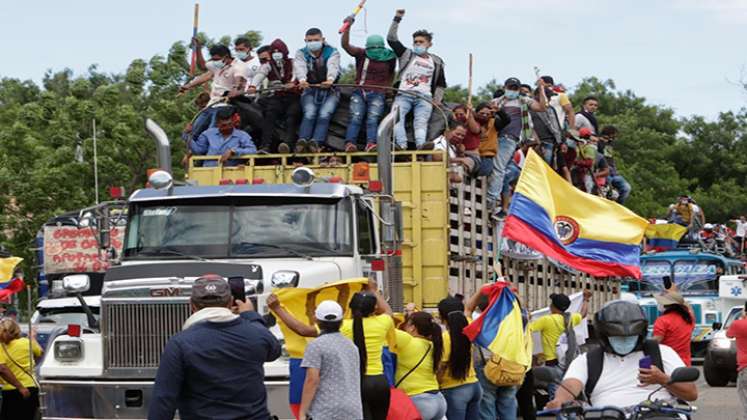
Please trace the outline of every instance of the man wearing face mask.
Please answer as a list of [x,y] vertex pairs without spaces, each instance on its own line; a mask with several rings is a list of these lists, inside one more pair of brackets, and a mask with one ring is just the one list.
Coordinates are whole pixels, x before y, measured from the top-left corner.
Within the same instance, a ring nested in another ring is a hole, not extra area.
[[[558,388],[554,399],[547,404],[546,409],[560,408],[563,403],[572,401],[584,391],[591,405],[595,407],[609,406],[622,407],[629,407],[647,400],[649,395],[661,386],[665,387],[653,395],[651,400],[678,398],[688,401],[695,401],[698,395],[697,386],[693,383],[669,384],[669,376],[676,368],[686,366],[674,350],[667,346],[646,339],[648,323],[641,307],[634,303],[618,300],[606,303],[594,317],[594,327],[602,346],[579,356],[571,363],[565,375],[562,386]],[[645,356],[650,356],[652,364],[650,368],[639,368],[639,361]]]
[[261,64],[258,56],[252,56],[251,52],[252,50],[252,45],[250,39],[243,37],[239,37],[234,42],[235,57],[243,63],[245,71],[244,76],[247,83],[247,89],[249,83],[255,76]]
[[[286,44],[281,39],[275,39],[269,46],[269,60],[261,65],[248,90],[249,93],[255,93],[258,86],[262,86],[265,81],[269,81],[270,95],[263,100],[264,116],[262,127],[262,139],[260,145],[260,150],[268,152],[277,150],[280,154],[288,154],[295,144],[297,130],[301,112],[299,100],[298,88],[293,77],[293,60],[289,58],[289,51]],[[279,118],[284,120],[284,131],[278,139],[275,135],[275,126]],[[263,50],[261,55],[266,54]]]
[[494,100],[495,107],[506,112],[510,118],[509,124],[501,130],[498,142],[498,152],[493,161],[493,170],[488,181],[488,205],[491,210],[495,211],[500,200],[500,194],[508,164],[513,155],[517,145],[521,142],[530,140],[533,136],[533,126],[530,111],[543,112],[547,109],[547,99],[545,93],[545,83],[541,78],[537,82],[539,90],[539,100],[520,95],[521,83],[519,79],[512,77],[504,81],[504,95]]
[[442,101],[446,85],[443,60],[435,54],[427,52],[432,45],[432,34],[425,30],[419,30],[413,34],[413,49],[407,48],[398,40],[398,31],[399,25],[405,13],[405,9],[398,9],[396,13],[387,36],[387,41],[398,57],[399,65],[399,92],[393,103],[399,107],[400,118],[395,127],[396,146],[402,149],[407,149],[406,116],[413,110],[413,121],[415,142],[417,149],[433,149],[433,142],[427,142],[428,125],[432,112],[432,101],[439,105]]
[[[303,111],[303,117],[299,131],[299,139],[296,147],[302,152],[317,153],[325,145],[330,122],[339,101],[339,94],[332,86],[340,78],[340,54],[336,49],[327,44],[320,29],[316,28],[310,28],[305,35],[306,46],[296,52],[293,65],[293,74],[303,92],[301,96],[301,104]],[[313,88],[309,85],[320,85]]]
[[[384,38],[379,35],[371,35],[367,38],[365,49],[350,45],[350,28],[342,34],[341,44],[343,49],[356,60],[356,76],[355,83],[360,87],[355,89],[350,99],[350,118],[346,135],[346,152],[357,152],[357,139],[365,116],[366,126],[366,142],[365,151],[369,152],[376,149],[378,125],[385,110],[386,91],[378,86],[391,87],[396,64],[396,56],[392,50],[385,48]],[[345,19],[350,21],[354,20],[352,16]]]
[[206,64],[208,71],[180,87],[179,92],[183,93],[212,80],[212,88],[210,94],[210,101],[208,105],[196,119],[193,125],[193,142],[197,140],[203,131],[215,124],[215,114],[220,107],[210,106],[229,98],[233,98],[242,94],[246,84],[244,63],[233,58],[227,46],[220,44],[216,44],[209,49],[211,58]]

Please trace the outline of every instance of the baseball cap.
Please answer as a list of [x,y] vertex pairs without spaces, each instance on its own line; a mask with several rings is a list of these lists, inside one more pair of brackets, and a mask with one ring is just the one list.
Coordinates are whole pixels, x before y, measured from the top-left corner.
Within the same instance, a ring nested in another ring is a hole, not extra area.
[[654,297],[657,303],[663,306],[672,305],[678,305],[685,306],[686,302],[680,293],[673,291],[663,291],[662,293],[656,294],[655,293]]
[[559,310],[565,312],[570,306],[570,299],[564,294],[551,294],[550,297],[553,306]]
[[325,300],[320,303],[317,307],[315,311],[315,315],[318,321],[330,321],[332,322],[339,321],[343,320],[343,311],[341,306],[337,302],[330,300]]
[[221,276],[214,274],[204,274],[195,280],[192,287],[191,299],[196,303],[207,305],[220,305],[227,304],[231,299],[231,292],[227,281]]
[[522,84],[521,83],[519,79],[514,77],[513,77],[506,79],[506,81],[504,83],[504,87],[510,87],[508,86],[518,87]]
[[547,75],[545,76],[541,76],[541,79],[547,84],[553,86],[555,85],[554,80],[552,76],[547,76]]

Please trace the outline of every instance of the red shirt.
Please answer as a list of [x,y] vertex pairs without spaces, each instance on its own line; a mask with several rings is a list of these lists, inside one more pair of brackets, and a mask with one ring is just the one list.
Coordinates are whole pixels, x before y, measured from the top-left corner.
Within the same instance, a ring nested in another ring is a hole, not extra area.
[[747,319],[739,319],[732,322],[732,323],[727,331],[727,337],[736,338],[738,372],[747,367]]
[[669,312],[658,317],[654,324],[653,335],[663,337],[661,344],[671,347],[680,357],[686,366],[691,366],[691,337],[695,326],[694,323],[689,324],[677,313],[673,312]]

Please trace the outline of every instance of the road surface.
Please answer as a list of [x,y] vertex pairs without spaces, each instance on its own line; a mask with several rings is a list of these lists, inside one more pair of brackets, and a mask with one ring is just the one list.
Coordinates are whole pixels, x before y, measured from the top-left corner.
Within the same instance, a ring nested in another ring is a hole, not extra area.
[[718,420],[742,420],[746,417],[739,417],[742,409],[736,390],[736,384],[732,383],[727,387],[711,388],[705,381],[701,370],[701,376],[698,382],[699,397],[695,405],[699,409],[693,418],[707,420],[713,419]]

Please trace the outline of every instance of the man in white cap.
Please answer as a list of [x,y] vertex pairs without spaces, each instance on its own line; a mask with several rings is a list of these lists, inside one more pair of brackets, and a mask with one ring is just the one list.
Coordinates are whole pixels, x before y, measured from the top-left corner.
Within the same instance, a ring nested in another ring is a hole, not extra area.
[[363,419],[360,389],[361,385],[358,350],[351,340],[344,337],[339,331],[343,318],[343,308],[336,302],[329,299],[320,303],[315,310],[315,315],[319,329],[319,336],[306,347],[301,367],[306,368],[306,373],[299,415],[299,420],[314,419]]

